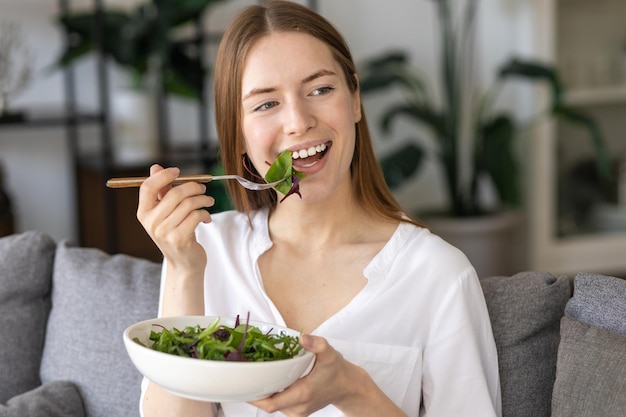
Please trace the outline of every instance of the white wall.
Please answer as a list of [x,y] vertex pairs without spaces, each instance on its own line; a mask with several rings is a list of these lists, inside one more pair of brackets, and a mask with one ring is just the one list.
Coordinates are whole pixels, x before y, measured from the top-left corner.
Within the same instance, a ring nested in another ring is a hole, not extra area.
[[[8,190],[13,198],[17,216],[18,231],[37,230],[48,233],[55,239],[76,238],[73,181],[64,133],[61,128],[29,129],[19,128],[0,128],[0,164],[4,165]],[[435,53],[436,20],[432,0],[319,0],[320,11],[340,29],[350,44],[357,62],[392,48],[406,49],[424,72],[433,76],[436,72],[438,58]],[[61,49],[61,34],[51,20],[56,12],[56,0],[0,0],[0,19],[9,19],[19,22],[27,34],[29,44],[36,54],[37,77],[29,88],[13,103],[17,107],[62,106],[62,79],[59,73],[48,74],[43,71],[54,62]],[[480,78],[484,82],[488,82],[494,67],[503,61],[511,49],[522,50],[531,43],[526,35],[528,0],[483,0],[479,57],[485,75]],[[397,191],[397,196],[407,210],[442,203],[441,185],[435,164],[429,164],[424,174],[419,176],[415,182]],[[385,152],[399,144],[401,139],[413,134],[415,126],[398,124],[392,138],[383,138],[376,126],[375,119],[384,101],[366,98],[364,104],[377,141],[375,145],[379,152]],[[86,61],[77,67],[81,104],[87,107],[94,105],[96,98],[92,62]],[[214,28],[224,24],[237,8],[252,1],[234,0],[230,3],[218,7],[207,21]],[[189,112],[185,106],[178,106],[179,116],[173,127],[175,134],[186,135],[185,129],[196,124],[188,122]],[[112,83],[115,87],[123,82],[123,77],[113,70]],[[520,98],[517,94],[509,94],[510,106],[518,106]],[[131,4],[120,0],[106,0],[108,5]],[[87,129],[86,136],[91,141],[96,134],[93,129]],[[89,0],[74,0],[75,5],[89,4]]]
[[[36,130],[0,127],[0,162],[3,166],[5,174],[5,186],[13,198],[18,230],[40,230],[49,233],[56,238],[73,237],[76,233],[74,222],[73,201],[73,192],[68,154],[63,130],[44,128]],[[43,69],[52,62],[60,45],[59,35],[53,26],[48,21],[53,12],[55,2],[41,2],[37,3],[2,0],[0,4],[0,19],[18,22],[27,36],[27,42],[35,57],[36,70],[33,83],[13,104],[15,109],[32,105],[47,107],[59,107],[62,92],[61,76],[57,74],[50,76],[43,74]]]

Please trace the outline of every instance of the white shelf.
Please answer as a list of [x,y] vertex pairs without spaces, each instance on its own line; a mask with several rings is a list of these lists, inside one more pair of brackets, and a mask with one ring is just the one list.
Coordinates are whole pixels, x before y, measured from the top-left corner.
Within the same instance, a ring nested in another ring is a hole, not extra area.
[[623,274],[625,265],[624,254],[624,243],[626,239],[626,234],[611,234],[607,235],[592,235],[562,239],[553,242],[551,250],[541,253],[536,261],[541,266],[536,269],[545,270],[557,274],[573,275],[579,272],[599,273],[610,275],[616,275]]
[[[600,83],[612,78],[615,85],[584,87],[569,90],[565,98],[568,104],[586,108],[601,125],[614,156],[625,152],[623,133],[626,129],[626,119],[622,107],[626,108],[626,84],[618,82],[619,76],[599,77],[594,73],[597,57],[614,56],[625,39],[623,16],[626,12],[626,0],[599,0],[595,2],[567,0],[534,0],[534,30],[537,35],[535,47],[535,53],[548,62],[557,62],[557,67],[572,75],[588,65],[594,76],[570,77],[579,83]],[[626,233],[594,233],[564,237],[557,237],[557,219],[559,187],[556,180],[560,162],[575,161],[585,150],[574,145],[562,146],[561,135],[572,133],[555,124],[549,124],[537,129],[532,141],[531,157],[528,162],[530,235],[529,254],[530,269],[570,275],[580,272],[601,273],[620,276],[626,275]],[[544,102],[547,97],[543,96],[538,98],[538,103]],[[576,62],[570,62],[574,56]]]
[[599,105],[622,104],[626,104],[626,85],[621,85],[617,86],[612,86],[574,90],[567,94],[566,99],[567,102],[572,105],[595,106]]

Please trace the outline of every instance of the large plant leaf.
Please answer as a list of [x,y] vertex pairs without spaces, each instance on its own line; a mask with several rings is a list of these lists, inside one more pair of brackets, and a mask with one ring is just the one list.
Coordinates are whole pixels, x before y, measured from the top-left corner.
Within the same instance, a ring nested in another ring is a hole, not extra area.
[[610,155],[605,143],[603,134],[600,127],[594,119],[583,111],[567,106],[560,106],[553,109],[554,115],[564,122],[579,126],[587,131],[596,156],[595,160],[597,169],[601,179],[607,180],[611,177],[612,165]]
[[195,99],[199,97],[199,90],[188,82],[186,79],[180,77],[178,73],[174,72],[171,68],[165,68],[163,72],[163,78],[162,82],[164,91],[167,91],[168,93],[177,95],[177,96],[191,99]]
[[557,71],[552,66],[544,64],[538,61],[524,60],[513,58],[504,64],[500,69],[498,73],[498,79],[503,80],[507,78],[520,78],[537,82],[544,82],[550,87],[551,93],[552,108],[560,106],[563,101],[564,88]]
[[[85,55],[92,50],[98,45],[94,36],[94,29],[96,26],[96,17],[94,13],[79,13],[71,16],[61,16],[58,20],[58,22],[67,34],[68,40],[66,48],[61,55],[56,65],[59,66],[67,66]],[[124,12],[111,10],[111,11],[102,12],[100,23],[103,29],[103,35],[101,39],[102,50],[105,55],[113,56],[115,60],[119,62],[120,55],[119,50],[120,46],[123,42],[122,37],[123,29],[130,19],[129,15]]]
[[392,87],[397,86],[402,92],[406,94],[411,102],[419,103],[431,101],[428,90],[428,83],[424,76],[415,68],[410,65],[407,54],[400,51],[392,51],[381,56],[362,63],[361,67],[360,88],[363,93],[367,93],[379,91],[385,91]]
[[[76,34],[84,38],[92,38],[96,22],[96,14],[92,12],[83,12],[78,14],[60,16],[58,19],[59,24],[69,33]],[[101,16],[102,20],[101,20],[104,30],[109,31],[118,30],[129,21],[129,15],[124,11],[110,10],[108,11],[103,11]]]
[[446,133],[446,122],[445,115],[439,112],[427,105],[398,104],[391,107],[384,112],[381,119],[381,127],[385,132],[389,132],[391,129],[391,125],[396,118],[403,116],[408,117],[418,123],[427,127],[438,137],[444,136]]
[[56,64],[52,70],[55,70],[59,67],[64,67],[86,55],[94,49],[94,44],[90,41],[81,41],[71,45],[68,45]]
[[385,179],[389,187],[393,189],[401,185],[418,172],[421,167],[425,154],[423,148],[412,142],[408,141],[405,145],[380,159],[381,168],[384,174]]
[[610,174],[611,165],[603,134],[600,127],[591,116],[580,110],[568,106],[565,101],[564,88],[558,73],[552,66],[541,63],[537,61],[525,61],[517,59],[512,59],[501,68],[499,74],[499,78],[514,77],[519,77],[529,79],[535,81],[547,83],[551,90],[551,103],[550,114],[558,118],[567,123],[579,126],[587,131],[596,156],[596,165],[601,177],[607,179]]
[[144,74],[148,69],[162,68],[169,64],[167,59],[171,45],[171,20],[172,12],[168,9],[176,6],[166,3],[162,5],[147,3],[138,6],[131,14],[131,19],[124,28],[124,37],[125,45],[120,47],[123,54],[122,63],[135,68]]
[[552,95],[551,98],[552,103],[550,113],[564,121],[578,126],[586,130],[589,135],[591,142],[596,154],[597,167],[602,176],[608,175],[610,168],[610,159],[604,141],[603,135],[599,126],[592,117],[580,110],[568,106],[565,102],[563,85],[558,73],[552,66],[541,63],[537,61],[525,61],[517,59],[512,59],[501,68],[499,74],[500,78],[513,77],[519,77],[541,82],[547,83],[551,90]]
[[204,88],[205,72],[198,59],[190,57],[185,51],[185,45],[179,44],[171,48],[169,57],[169,61],[165,68],[163,81],[165,90],[183,97],[191,98],[195,98],[199,97]]
[[[520,204],[521,195],[520,190],[519,175],[514,146],[515,127],[511,117],[504,115],[500,115],[482,126],[475,151],[474,157],[476,170],[473,180],[473,198],[477,200],[478,194],[476,188],[480,176],[485,174],[490,177],[502,203],[509,205],[516,206]],[[480,207],[478,200],[473,203],[476,208]]]
[[378,70],[383,69],[392,64],[408,64],[408,55],[406,52],[399,50],[392,50],[382,54],[381,56],[373,58],[367,60],[362,63],[362,67],[369,71],[374,71]]

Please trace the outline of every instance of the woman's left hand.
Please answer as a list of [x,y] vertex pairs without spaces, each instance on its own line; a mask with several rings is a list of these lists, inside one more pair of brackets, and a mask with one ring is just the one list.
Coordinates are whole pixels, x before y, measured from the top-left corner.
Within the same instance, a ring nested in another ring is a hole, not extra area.
[[271,413],[279,411],[288,417],[305,417],[331,404],[343,412],[346,416],[373,417],[378,417],[382,415],[389,417],[401,416],[406,417],[405,413],[384,394],[364,369],[348,361],[323,338],[310,335],[302,335],[299,340],[302,347],[316,355],[315,363],[309,374],[301,378],[285,390],[268,398],[250,403],[267,412]]
[[250,403],[269,413],[280,411],[288,417],[294,417],[307,416],[330,404],[338,404],[345,398],[352,397],[357,389],[359,373],[361,369],[347,361],[323,338],[310,335],[301,335],[300,340],[302,347],[316,355],[315,363],[310,373],[297,381],[285,390],[270,397]]

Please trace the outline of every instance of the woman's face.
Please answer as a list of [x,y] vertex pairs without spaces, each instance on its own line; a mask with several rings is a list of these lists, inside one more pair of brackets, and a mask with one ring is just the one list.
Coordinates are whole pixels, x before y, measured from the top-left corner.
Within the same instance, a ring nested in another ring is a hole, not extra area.
[[266,173],[270,163],[284,150],[292,151],[294,168],[306,174],[307,178],[301,182],[301,191],[304,200],[320,199],[338,188],[350,186],[350,167],[355,147],[355,125],[361,118],[359,94],[350,92],[341,66],[333,57],[330,49],[326,44],[310,35],[296,32],[271,34],[259,40],[250,51],[246,60],[242,80],[242,118],[246,151],[252,162],[262,176]]

